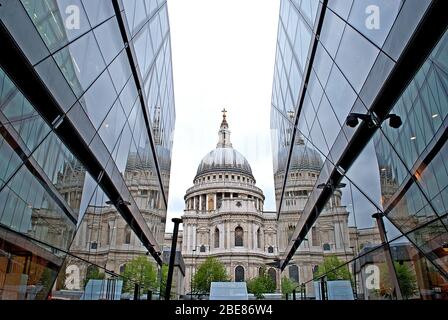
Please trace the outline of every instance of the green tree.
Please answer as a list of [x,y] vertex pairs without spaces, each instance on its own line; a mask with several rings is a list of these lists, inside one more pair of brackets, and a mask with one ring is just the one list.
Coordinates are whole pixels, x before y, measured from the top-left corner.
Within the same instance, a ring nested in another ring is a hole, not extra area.
[[409,266],[405,264],[401,264],[397,262],[394,263],[398,281],[402,295],[404,299],[408,299],[414,295],[415,295],[418,290],[415,274]]
[[[401,264],[395,260],[394,265],[396,274],[400,289],[403,299],[408,299],[417,293],[418,289],[416,278],[413,271],[411,267],[403,263]],[[389,271],[385,263],[380,266],[380,289],[377,293],[381,296],[386,298],[390,298],[393,296],[394,288],[391,280],[389,275]]]
[[211,282],[219,282],[230,281],[228,276],[224,265],[220,261],[215,258],[209,257],[198,267],[197,271],[194,275],[193,284],[194,291],[200,293],[209,293],[211,284]]
[[128,262],[122,275],[123,277],[123,292],[128,292],[130,293],[134,291],[135,283],[138,283],[140,286],[140,292],[147,292],[148,290],[156,288],[157,284],[157,273],[152,263],[148,259],[145,255],[141,255]]
[[283,277],[282,280],[281,287],[282,295],[283,293],[286,297],[286,294],[291,294],[295,288],[296,289],[298,286],[298,284],[294,281],[287,277]]
[[[162,267],[161,271],[162,273],[161,277],[160,290],[160,296],[163,297],[165,296],[167,280],[168,272],[168,265],[164,264]],[[173,292],[171,294],[173,297]]]
[[256,298],[259,299],[264,299],[264,293],[271,293],[275,292],[275,283],[272,278],[268,275],[264,268],[260,271],[260,275],[254,278],[249,280],[247,283],[247,288],[249,293],[253,293]]
[[319,277],[325,275],[328,281],[339,280],[352,280],[350,272],[347,265],[342,266],[345,262],[341,260],[337,257],[333,255],[325,257],[325,258],[322,264],[318,266],[318,270],[314,275],[314,277]]
[[105,279],[105,273],[100,271],[100,270],[97,266],[91,265],[89,266],[88,266],[86,275],[84,281],[83,285],[85,289],[85,287],[90,279]]

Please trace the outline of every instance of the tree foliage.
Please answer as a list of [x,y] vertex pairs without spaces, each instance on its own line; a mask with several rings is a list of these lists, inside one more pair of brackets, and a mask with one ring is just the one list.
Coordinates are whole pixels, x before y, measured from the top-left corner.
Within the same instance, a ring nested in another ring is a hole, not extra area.
[[275,287],[275,282],[273,280],[263,268],[259,276],[256,277],[252,279],[247,282],[247,288],[249,293],[253,293],[256,298],[259,299],[264,299],[264,293],[271,293],[275,292],[276,286]]
[[313,276],[318,277],[325,275],[328,281],[339,280],[352,280],[350,272],[347,265],[343,265],[345,262],[341,260],[337,257],[333,255],[325,257],[325,258],[322,264],[318,266],[318,270]]
[[[169,269],[168,265],[164,264],[161,270],[162,270],[161,281],[159,291],[160,289],[160,295],[161,297],[165,297],[166,287],[167,282],[168,270]],[[174,294],[175,293],[171,292],[171,296],[174,296]]]
[[282,294],[284,294],[286,297],[286,294],[291,294],[295,288],[296,289],[298,286],[298,284],[294,281],[287,277],[283,277],[282,280],[281,284],[281,288]]
[[84,281],[83,286],[85,287],[88,283],[90,279],[98,279],[100,280],[105,279],[105,273],[100,271],[100,270],[97,266],[91,265],[87,268],[87,272]]
[[145,292],[151,289],[152,290],[157,287],[157,273],[154,266],[148,259],[145,255],[141,255],[128,262],[123,273],[123,292],[128,292],[130,293],[134,291],[135,283],[138,283],[140,286],[140,292]]
[[213,257],[209,257],[198,267],[197,271],[194,275],[193,284],[194,291],[198,293],[209,293],[211,284],[211,282],[219,282],[230,281],[228,276],[224,265],[220,261]]
[[405,264],[401,264],[395,261],[394,265],[402,295],[404,299],[408,299],[414,295],[418,290],[416,278],[411,268]]
[[[395,271],[400,288],[403,299],[408,299],[412,297],[416,293],[418,289],[417,285],[416,278],[412,270],[407,264],[401,264],[395,260],[394,265]],[[390,298],[393,296],[394,288],[391,280],[389,275],[389,271],[385,263],[380,266],[380,286],[379,295],[386,298]]]

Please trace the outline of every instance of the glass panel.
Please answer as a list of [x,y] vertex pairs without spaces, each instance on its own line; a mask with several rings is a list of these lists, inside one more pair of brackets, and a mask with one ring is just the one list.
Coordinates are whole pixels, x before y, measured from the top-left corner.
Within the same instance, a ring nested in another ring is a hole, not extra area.
[[133,299],[135,286],[139,286],[139,299],[147,299],[146,295],[150,289],[154,299],[159,298],[161,271],[151,256],[147,254],[147,250],[142,244],[134,232],[105,195],[100,188],[96,188],[95,192],[90,200],[69,251],[69,255],[62,268],[58,280],[59,285],[53,295],[82,300],[110,300]]
[[391,251],[395,269],[401,292],[403,299],[421,299],[425,300],[448,299],[448,293],[446,289],[447,285],[447,281],[432,263],[419,251],[411,244],[407,238],[403,237],[391,243]]
[[[51,52],[53,52],[75,39],[89,30],[90,26],[80,0],[49,0],[45,1],[21,0],[21,1],[44,41]],[[75,18],[79,14],[79,20]]]
[[76,216],[78,215],[83,193],[83,189],[86,171],[80,162],[53,132],[52,132],[33,154],[33,157],[43,170],[49,179],[54,185],[56,189],[61,195],[72,209]]
[[112,152],[113,149],[121,133],[126,120],[126,118],[119,101],[117,99],[114,105],[105,119],[102,124],[98,131],[101,137],[109,151]]
[[446,250],[446,245],[448,242],[448,231],[447,227],[448,219],[446,216],[443,222],[441,220],[437,220],[427,225],[412,232],[408,235],[409,239],[421,250],[423,254],[441,270],[445,273],[445,277],[448,273],[448,256]]
[[350,12],[350,16],[348,20],[355,28],[369,39],[375,43],[379,47],[381,48],[397,16],[403,2],[402,1],[376,0],[371,3],[367,1],[354,1]]
[[127,54],[124,49],[109,66],[108,69],[116,90],[117,92],[121,91],[126,83],[130,79],[131,71]]
[[103,72],[101,76],[100,76],[83,96],[80,100],[79,100],[83,108],[92,122],[94,126],[97,130],[112,106],[117,95],[113,86],[108,72]]
[[75,224],[69,217],[70,215],[64,207],[54,199],[50,191],[35,177],[28,171],[26,167],[22,167],[15,175],[8,184],[0,193],[0,223],[11,229],[27,235],[33,238],[44,242],[61,249],[67,249],[74,234]]
[[[16,87],[12,83],[7,76],[4,76],[4,82],[2,96],[1,100],[4,102],[0,105],[0,111],[4,117],[8,120],[8,124],[17,132],[24,143],[25,143],[29,150],[33,150],[45,137],[49,133],[50,129],[43,119],[39,115],[38,113]],[[0,75],[4,74],[2,70]]]
[[4,184],[11,176],[18,167],[22,164],[21,160],[17,154],[16,154],[12,148],[2,136],[0,136],[0,190]]
[[90,22],[91,26],[94,27],[103,21],[109,18],[114,15],[114,11],[113,6],[111,1],[107,0],[97,0],[93,1],[89,0],[82,0],[83,5],[85,9]]
[[57,275],[58,271],[64,260],[65,254],[55,248],[51,248],[42,244],[21,236],[20,234],[14,233],[4,228],[0,224],[0,300],[42,300],[47,299]]
[[92,32],[90,32],[56,53],[54,57],[61,70],[75,93],[78,97],[81,96],[104,69],[105,65],[96,41]]
[[[356,92],[360,92],[361,89],[378,55],[379,50],[353,29],[351,27],[347,26],[342,37],[337,55],[335,60],[339,67],[352,85]],[[352,67],[356,65],[356,68]]]
[[118,25],[116,18],[115,17],[100,25],[94,29],[94,33],[99,45],[102,54],[105,60],[106,64],[110,63],[124,46],[124,45]]

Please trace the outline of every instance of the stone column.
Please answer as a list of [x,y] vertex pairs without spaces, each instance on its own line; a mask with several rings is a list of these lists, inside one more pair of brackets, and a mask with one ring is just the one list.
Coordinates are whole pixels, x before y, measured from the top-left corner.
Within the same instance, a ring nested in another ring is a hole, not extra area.
[[342,243],[343,243],[341,236],[341,227],[339,223],[337,221],[334,226],[335,238],[335,243],[336,249],[338,249],[342,247]]
[[197,250],[197,241],[196,237],[197,239],[196,229],[196,225],[193,225],[192,228],[192,237],[193,239],[192,244],[193,248],[196,248]]
[[230,249],[232,248],[231,237],[230,223],[228,221],[226,225],[227,227],[227,248],[225,249]]
[[253,247],[253,231],[252,224],[250,221],[248,224],[248,240],[247,247],[248,249],[252,249]]
[[225,236],[225,232],[224,228],[225,229],[223,225],[219,225],[218,230],[219,228],[220,233],[219,234],[219,248],[222,249],[220,248],[225,248],[225,244],[224,243],[225,239],[224,234]]
[[191,251],[191,225],[189,224],[187,224],[185,230],[186,228],[186,235],[185,233],[186,238],[186,242],[187,248],[186,248],[188,252]]
[[201,195],[197,196],[199,197],[199,210],[203,210],[201,209],[202,207],[202,196]]

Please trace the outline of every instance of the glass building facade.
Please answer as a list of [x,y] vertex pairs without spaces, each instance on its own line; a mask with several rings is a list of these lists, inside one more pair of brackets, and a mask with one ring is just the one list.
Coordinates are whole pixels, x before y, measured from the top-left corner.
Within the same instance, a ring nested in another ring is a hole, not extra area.
[[[49,0],[45,1],[23,0],[5,0],[0,7],[1,62],[0,67],[0,299],[45,299],[51,296],[78,299],[119,299],[125,296],[133,297],[136,283],[142,293],[159,291],[162,275],[162,256],[171,162],[171,153],[175,116],[169,23],[166,0],[144,0],[131,1],[115,0]],[[146,269],[145,277],[139,277],[138,269]]]
[[[302,296],[319,297],[321,286],[315,283],[337,280],[350,280],[355,299],[448,299],[448,199],[447,152],[448,72],[448,48],[447,21],[442,14],[441,1],[288,0],[281,0],[271,107],[271,121],[276,199],[279,222],[291,212],[291,205],[303,200],[304,206],[295,212],[296,220],[290,236],[292,240],[283,254],[281,270],[287,271],[288,264],[304,254],[311,256],[323,255],[327,265],[317,258],[311,272],[299,270]],[[341,233],[342,227],[323,226],[322,219],[329,214],[339,215],[341,208],[348,212],[348,233]],[[304,189],[302,174],[305,170],[310,176],[310,186]],[[346,120],[349,114],[355,115],[355,123]]]

